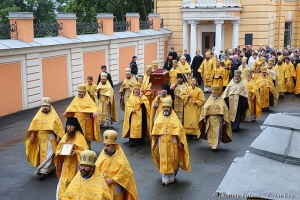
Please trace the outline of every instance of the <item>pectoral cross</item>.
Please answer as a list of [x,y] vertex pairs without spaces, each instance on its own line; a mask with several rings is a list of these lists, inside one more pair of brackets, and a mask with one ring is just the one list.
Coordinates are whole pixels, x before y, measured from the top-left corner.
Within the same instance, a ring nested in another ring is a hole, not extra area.
[[164,129],[165,135],[169,132],[168,131],[166,128],[165,131]]
[[41,129],[43,126],[43,122],[40,127]]

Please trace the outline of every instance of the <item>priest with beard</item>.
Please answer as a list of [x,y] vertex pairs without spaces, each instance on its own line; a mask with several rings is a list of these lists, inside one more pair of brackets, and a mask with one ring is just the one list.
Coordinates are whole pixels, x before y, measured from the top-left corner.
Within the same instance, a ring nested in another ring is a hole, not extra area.
[[151,106],[150,119],[150,131],[151,131],[155,121],[157,117],[162,111],[162,103],[163,99],[167,98],[172,99],[172,98],[170,94],[170,86],[167,84],[162,84],[161,90],[154,100],[153,101]]
[[162,175],[162,185],[167,185],[171,183],[175,182],[175,177],[179,169],[180,168],[189,172],[191,171],[189,153],[188,146],[184,129],[179,120],[176,114],[172,109],[172,99],[168,98],[164,98],[162,102],[162,107],[163,111],[159,113],[154,125],[153,129],[151,133],[151,145],[152,159],[157,168]]
[[137,200],[138,196],[133,171],[127,158],[121,147],[117,142],[118,133],[113,130],[106,130],[103,135],[104,140],[103,141],[104,147],[97,160],[95,165],[96,169],[100,171],[101,175],[103,176],[106,183],[114,200]]
[[204,59],[203,58],[200,54],[200,50],[198,49],[196,53],[196,55],[193,59],[191,66],[191,68],[193,72],[193,77],[194,77],[199,81],[199,85],[200,85],[202,81],[201,76],[201,75],[198,71],[198,70],[202,63]]
[[240,122],[242,122],[246,121],[246,114],[249,107],[248,100],[248,93],[247,88],[244,82],[241,78],[241,73],[243,73],[239,70],[235,70],[234,72],[234,76],[226,88],[222,95],[222,97],[225,101],[229,109],[229,116],[231,123],[231,127],[234,132],[238,131],[239,129]]
[[221,89],[219,85],[212,85],[212,93],[202,108],[199,125],[201,132],[200,138],[206,140],[210,146],[214,150],[219,149],[219,142],[228,143],[232,141],[232,134],[231,125],[229,117],[228,107],[222,97],[220,97]]
[[278,77],[278,86],[279,98],[284,98],[284,94],[287,90],[286,84],[288,81],[289,73],[288,71],[285,63],[283,63],[283,58],[284,57],[280,56],[278,57],[278,61],[275,67],[275,70]]
[[267,67],[262,67],[261,69],[261,73],[262,73],[261,77],[256,81],[257,87],[259,91],[260,100],[263,111],[265,111],[269,110],[269,107],[273,107],[277,105],[278,101],[277,93],[272,80],[270,76],[268,75],[267,71]]
[[138,82],[134,84],[133,88],[133,92],[128,99],[127,103],[126,103],[123,127],[122,137],[125,138],[129,138],[129,147],[132,147],[140,145],[144,143],[145,137],[147,134],[149,137],[149,133],[150,127],[148,126],[149,122],[150,108],[148,99],[144,95],[140,94],[141,85],[142,84]]
[[[66,128],[67,132],[60,141],[58,145],[56,150],[57,162],[56,164],[57,168],[56,173],[59,180],[57,187],[56,198],[59,200],[63,198],[64,194],[70,183],[76,174],[80,160],[80,153],[84,150],[90,149],[89,148],[84,137],[84,135],[78,120],[76,117],[67,117]],[[65,145],[69,145],[72,146],[71,154],[67,155],[61,152]]]
[[95,164],[97,158],[97,154],[93,151],[89,150],[85,150],[80,153],[80,163],[79,170],[76,175],[71,182],[69,186],[64,195],[63,200],[86,199],[94,199],[111,200],[112,198],[110,191],[100,171],[96,169]]

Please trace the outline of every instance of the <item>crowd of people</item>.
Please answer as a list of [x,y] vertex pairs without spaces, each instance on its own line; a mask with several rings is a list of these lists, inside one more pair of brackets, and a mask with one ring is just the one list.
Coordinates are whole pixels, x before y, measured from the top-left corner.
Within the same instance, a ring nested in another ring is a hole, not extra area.
[[[164,66],[160,67],[157,61],[153,61],[151,65],[146,65],[144,75],[139,74],[136,62],[137,57],[133,56],[129,68],[125,68],[125,78],[119,88],[120,102],[120,107],[124,112],[124,119],[122,133],[109,130],[118,119],[118,113],[111,75],[108,73],[105,65],[101,66],[102,71],[98,78],[97,84],[93,84],[93,76],[87,76],[87,84],[77,84],[78,93],[62,115],[66,120],[65,129],[48,96],[41,99],[41,107],[31,122],[25,139],[26,155],[28,161],[37,168],[35,173],[43,180],[47,174],[56,169],[58,180],[56,199],[138,199],[133,171],[121,147],[117,142],[117,137],[129,138],[128,147],[143,145],[147,136],[151,141],[151,151],[152,159],[162,178],[162,185],[167,185],[174,182],[179,168],[191,172],[188,144],[188,139],[200,138],[206,140],[213,151],[219,150],[220,142],[227,143],[232,141],[232,131],[238,131],[242,122],[253,121],[259,118],[262,112],[278,104],[278,99],[283,98],[285,93],[300,94],[300,64],[298,51],[290,48],[274,51],[269,47],[253,50],[251,44],[242,49],[238,47],[233,50],[227,48],[218,55],[212,50],[206,52],[204,57],[197,51],[193,61],[186,50],[180,58],[172,47]],[[151,77],[152,73],[161,68],[167,70],[169,75],[169,84],[161,84],[161,89],[153,89]],[[103,139],[104,148],[98,157],[92,149],[91,141],[99,142]],[[101,138],[100,128],[107,129]],[[207,100],[204,93],[212,93]],[[203,90],[199,87],[203,81]]]

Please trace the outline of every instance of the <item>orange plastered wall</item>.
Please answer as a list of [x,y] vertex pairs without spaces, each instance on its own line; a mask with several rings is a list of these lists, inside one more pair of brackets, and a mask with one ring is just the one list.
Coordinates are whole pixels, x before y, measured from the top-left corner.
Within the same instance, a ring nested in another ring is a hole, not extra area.
[[[119,77],[119,82],[122,82],[125,78],[125,68],[129,68],[130,67],[130,63],[132,59],[133,56],[136,55],[135,50],[135,46],[129,46],[131,47],[127,47],[119,48],[119,73],[118,71]],[[137,59],[139,59],[138,57]]]
[[0,89],[1,93],[0,98],[0,116],[6,115],[12,113],[22,110],[22,96],[21,77],[21,73],[20,64],[21,63],[17,62],[15,63],[5,64],[1,64],[0,67]]
[[96,83],[97,83],[98,76],[101,72],[101,66],[104,65],[105,65],[105,50],[101,50],[103,51],[89,52],[87,52],[83,54],[83,58],[84,76],[84,82],[87,82],[87,76],[93,76],[93,82]]
[[46,58],[42,59],[43,81],[43,92],[44,96],[50,97],[52,101],[63,99],[68,97],[68,86],[67,65],[67,57],[65,56],[62,56],[58,57]]
[[144,70],[147,65],[152,65],[152,61],[154,61],[154,60],[158,61],[157,54],[157,43],[152,43],[150,44],[145,44],[144,49],[144,64],[145,62]]

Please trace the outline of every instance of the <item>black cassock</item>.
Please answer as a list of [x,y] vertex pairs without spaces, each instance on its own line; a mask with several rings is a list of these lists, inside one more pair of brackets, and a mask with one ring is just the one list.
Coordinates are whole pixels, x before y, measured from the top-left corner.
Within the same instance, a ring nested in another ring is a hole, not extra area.
[[202,81],[201,75],[198,71],[199,68],[203,61],[204,60],[202,56],[195,56],[193,59],[191,66],[191,68],[193,72],[193,77],[197,79],[198,80],[198,84],[200,85]]

